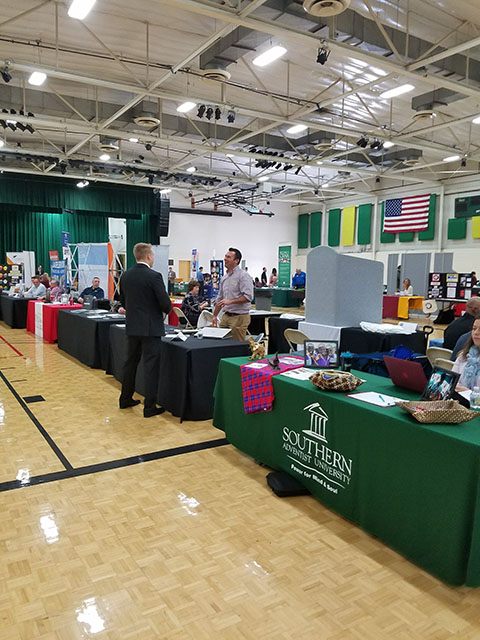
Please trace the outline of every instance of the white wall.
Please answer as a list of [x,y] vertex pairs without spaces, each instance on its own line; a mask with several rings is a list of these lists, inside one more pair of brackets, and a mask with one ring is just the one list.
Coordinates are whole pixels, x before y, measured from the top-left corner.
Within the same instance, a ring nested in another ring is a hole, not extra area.
[[[250,216],[239,210],[227,207],[234,215],[230,218],[178,213],[170,213],[169,236],[161,239],[161,243],[170,245],[170,258],[175,260],[174,268],[178,266],[178,260],[190,260],[192,247],[198,249],[200,258],[199,264],[204,267],[205,272],[209,272],[209,260],[214,259],[223,259],[226,250],[231,246],[238,248],[242,253],[251,276],[259,277],[265,265],[269,275],[273,266],[278,269],[278,245],[284,243],[292,243],[293,265],[291,269],[295,269],[295,257],[297,242],[297,208],[293,208],[287,202],[268,207],[276,214],[272,217],[257,215]],[[171,206],[190,207],[190,202],[180,196],[172,195]],[[201,208],[209,208],[208,204]]]

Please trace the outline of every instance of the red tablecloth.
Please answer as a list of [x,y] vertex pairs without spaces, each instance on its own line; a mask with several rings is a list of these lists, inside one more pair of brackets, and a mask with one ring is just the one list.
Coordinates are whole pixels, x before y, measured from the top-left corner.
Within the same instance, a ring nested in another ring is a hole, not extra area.
[[182,301],[172,301],[172,309],[169,314],[168,319],[168,325],[174,326],[178,326],[179,324],[178,318],[174,312],[173,307],[181,308]]
[[382,314],[382,318],[398,318],[398,296],[393,295],[384,295],[383,298]]
[[272,381],[272,376],[300,367],[304,366],[304,358],[293,356],[281,356],[279,359],[279,370],[273,369],[268,363],[268,359],[252,362],[241,366],[241,377],[244,407],[245,414],[263,411],[271,411],[273,406],[274,396]]
[[57,341],[58,312],[63,309],[70,310],[83,308],[80,304],[69,305],[61,304],[47,304],[35,300],[31,300],[28,305],[27,322],[27,331],[34,333],[39,337],[41,337],[51,343]]

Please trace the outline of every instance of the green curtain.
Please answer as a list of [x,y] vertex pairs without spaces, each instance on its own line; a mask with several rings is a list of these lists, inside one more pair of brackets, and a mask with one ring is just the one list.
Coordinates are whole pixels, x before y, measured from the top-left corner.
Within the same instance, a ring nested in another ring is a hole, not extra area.
[[303,249],[308,248],[309,226],[309,214],[300,214],[298,217],[298,249]]
[[372,204],[363,204],[358,206],[357,240],[358,245],[366,245],[370,244],[371,240]]
[[157,218],[149,215],[144,215],[137,219],[127,218],[126,223],[127,247],[127,268],[129,268],[135,264],[135,260],[133,256],[133,248],[136,243],[143,242],[154,244],[158,244],[158,237],[156,233],[157,229]]
[[6,259],[6,252],[28,250],[35,251],[36,263],[44,265],[44,270],[49,272],[49,250],[57,250],[61,258],[62,253],[61,242],[61,231],[70,231],[72,243],[89,242],[108,242],[109,238],[108,227],[108,217],[100,215],[60,213],[62,214],[23,211],[11,212],[4,210],[0,210],[0,260],[4,263]]
[[322,218],[322,214],[321,210],[316,212],[312,212],[310,218],[310,247],[315,247],[321,245],[321,236]]
[[333,209],[329,210],[328,229],[328,246],[332,247],[339,246],[340,242],[341,211],[341,209]]

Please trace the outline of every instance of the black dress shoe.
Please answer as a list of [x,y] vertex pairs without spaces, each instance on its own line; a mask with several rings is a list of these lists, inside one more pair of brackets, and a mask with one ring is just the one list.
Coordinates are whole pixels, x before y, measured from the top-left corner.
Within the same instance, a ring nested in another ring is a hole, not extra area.
[[131,408],[129,407],[137,406],[139,403],[140,405],[140,400],[136,399],[132,399],[127,401],[119,403],[119,408],[122,409]]
[[148,409],[144,409],[144,417],[147,418],[162,414],[165,410],[165,408],[161,407],[154,407],[156,408]]

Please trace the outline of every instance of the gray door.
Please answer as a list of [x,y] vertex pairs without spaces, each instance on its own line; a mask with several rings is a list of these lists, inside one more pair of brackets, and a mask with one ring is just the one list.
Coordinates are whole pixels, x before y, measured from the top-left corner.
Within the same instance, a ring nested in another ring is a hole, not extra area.
[[409,278],[413,287],[413,291],[414,295],[422,296],[426,297],[428,289],[428,280],[430,269],[431,253],[414,254],[408,253],[406,254],[402,254],[402,283],[404,278]]

